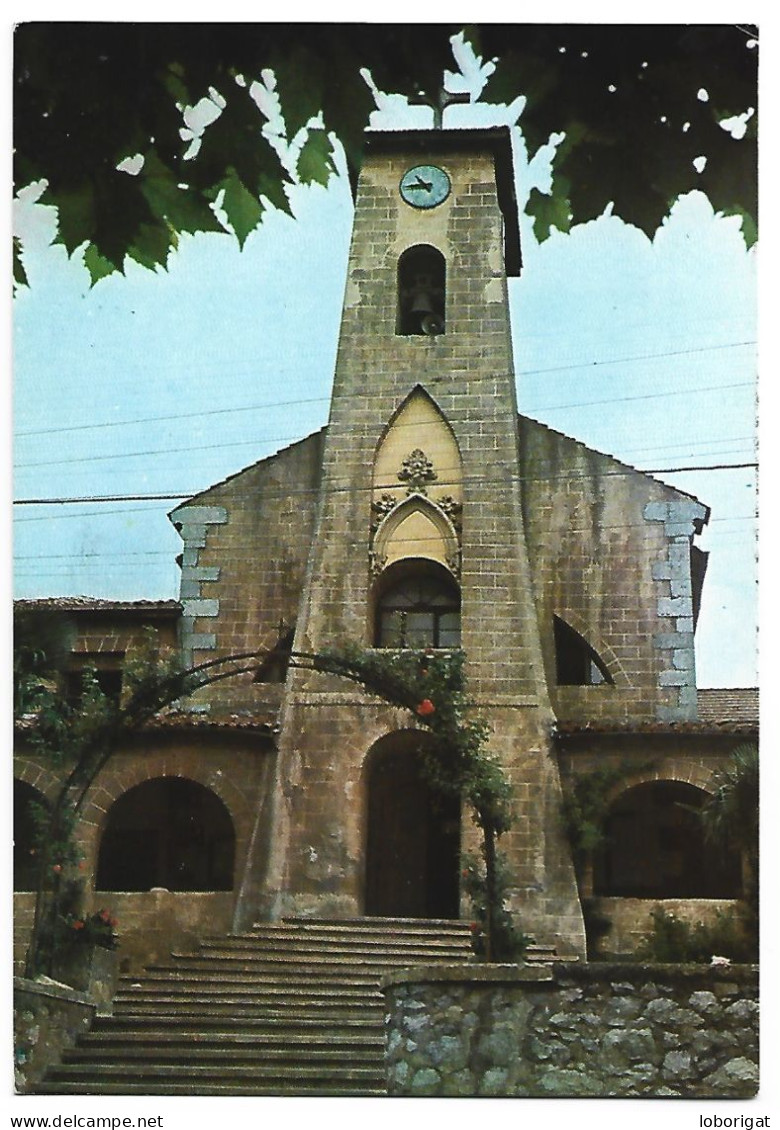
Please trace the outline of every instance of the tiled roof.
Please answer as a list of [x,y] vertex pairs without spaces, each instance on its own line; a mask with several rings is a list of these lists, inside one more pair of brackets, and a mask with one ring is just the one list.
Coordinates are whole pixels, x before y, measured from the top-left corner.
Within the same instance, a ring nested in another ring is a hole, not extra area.
[[560,721],[556,728],[560,735],[591,733],[597,734],[646,734],[681,733],[700,734],[729,733],[746,735],[755,733],[759,725],[759,688],[715,688],[698,690],[698,719],[694,721],[680,721],[674,722],[589,719],[585,721]]
[[68,612],[72,611],[123,612],[166,612],[175,613],[181,611],[181,606],[177,600],[141,600],[127,601],[81,596],[16,599],[13,607]]
[[258,713],[245,712],[228,714],[213,714],[209,712],[173,710],[167,710],[157,715],[147,723],[145,729],[221,729],[275,732],[277,725],[277,717],[275,712],[265,711]]
[[757,726],[759,721],[759,688],[713,688],[698,690],[698,701],[699,721],[704,722],[711,722],[719,725],[725,723],[749,723]]
[[[252,713],[214,714],[205,712],[166,710],[150,719],[144,726],[143,730],[222,730],[275,733],[277,729],[277,715],[271,711]],[[14,728],[17,733],[23,734],[32,730],[35,725],[35,715],[30,714],[15,718]]]

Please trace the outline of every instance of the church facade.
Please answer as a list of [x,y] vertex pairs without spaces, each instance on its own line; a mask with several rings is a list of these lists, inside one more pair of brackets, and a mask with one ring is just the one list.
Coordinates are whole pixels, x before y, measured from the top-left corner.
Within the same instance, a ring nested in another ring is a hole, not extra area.
[[[54,602],[77,625],[74,655],[113,656],[116,668],[136,643],[139,625],[153,621],[192,664],[267,648],[270,656],[260,670],[204,688],[117,753],[91,791],[81,830],[91,898],[113,901],[127,928],[128,961],[149,960],[183,940],[289,914],[349,918],[365,915],[435,918],[467,916],[460,888],[461,854],[478,843],[467,813],[432,796],[417,767],[423,732],[412,717],[335,678],[287,666],[284,655],[355,644],[371,648],[464,648],[470,694],[490,726],[490,746],[512,782],[516,821],[500,842],[512,876],[511,905],[523,930],[567,956],[587,953],[583,905],[597,900],[612,922],[609,949],[633,950],[653,905],[667,899],[701,917],[740,897],[740,875],[710,869],[686,809],[702,803],[714,772],[738,743],[756,735],[757,707],[753,692],[700,692],[695,681],[694,633],[707,559],[695,544],[710,514],[699,500],[517,413],[506,283],[522,266],[509,130],[370,133],[360,178],[329,421],[325,428],[179,505],[170,516],[182,539],[180,600],[168,603]],[[612,796],[612,848],[586,875],[576,872],[562,812],[564,793],[580,775],[607,764],[622,768]],[[24,788],[50,794],[57,780],[30,757],[21,739],[16,774]]]

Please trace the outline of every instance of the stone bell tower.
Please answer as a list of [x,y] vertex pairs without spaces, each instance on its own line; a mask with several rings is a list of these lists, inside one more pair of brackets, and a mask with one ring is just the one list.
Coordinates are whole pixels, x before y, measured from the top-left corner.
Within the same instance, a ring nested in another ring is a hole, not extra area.
[[[500,840],[515,881],[513,903],[521,927],[568,953],[584,953],[583,923],[570,856],[561,831],[559,777],[549,738],[553,715],[545,679],[524,530],[507,279],[520,271],[520,250],[509,130],[370,132],[358,192],[329,424],[324,449],[318,514],[293,649],[310,652],[349,641],[376,647],[464,647],[469,690],[492,727],[491,747],[514,783],[515,827]],[[282,711],[271,857],[264,911],[271,916],[292,911],[316,916],[378,914],[441,917],[459,915],[458,845],[477,842],[467,813],[435,814],[416,783],[413,751],[420,746],[412,718],[333,678],[291,670]]]

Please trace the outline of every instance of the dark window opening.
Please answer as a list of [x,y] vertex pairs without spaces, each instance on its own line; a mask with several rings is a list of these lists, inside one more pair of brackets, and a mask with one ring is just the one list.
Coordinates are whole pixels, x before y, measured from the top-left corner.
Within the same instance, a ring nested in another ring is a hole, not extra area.
[[13,878],[15,891],[35,891],[38,883],[36,843],[36,826],[35,809],[44,810],[48,808],[44,797],[37,789],[22,781],[14,780],[13,815]]
[[444,256],[436,249],[426,244],[406,249],[398,261],[398,297],[396,334],[408,336],[412,335],[435,336],[445,332],[446,267]]
[[93,673],[99,688],[105,696],[116,702],[120,700],[123,678],[122,669],[123,653],[105,653],[99,656],[84,656],[77,665],[64,672],[64,691],[68,703],[76,709],[80,707],[84,694],[85,678],[88,670]]
[[273,649],[269,651],[255,673],[253,682],[264,683],[284,683],[286,680],[295,631],[294,627],[282,633]]
[[376,647],[420,649],[428,647],[442,649],[460,647],[460,593],[454,581],[442,573],[411,573],[383,591],[377,603],[375,641]]
[[553,616],[556,665],[556,679],[558,685],[582,686],[608,684],[613,685],[614,681],[601,658],[582,636],[557,616]]
[[235,844],[233,824],[225,805],[213,792],[196,782],[178,777],[166,777],[147,781],[131,789],[116,801],[109,811],[98,859],[96,890],[144,891],[161,886],[171,891],[232,890]]
[[606,821],[606,846],[594,862],[594,890],[596,894],[640,898],[735,898],[741,895],[741,862],[737,850],[724,852],[705,842],[699,811],[707,797],[703,791],[686,783],[658,781],[636,786],[628,790],[613,803]]

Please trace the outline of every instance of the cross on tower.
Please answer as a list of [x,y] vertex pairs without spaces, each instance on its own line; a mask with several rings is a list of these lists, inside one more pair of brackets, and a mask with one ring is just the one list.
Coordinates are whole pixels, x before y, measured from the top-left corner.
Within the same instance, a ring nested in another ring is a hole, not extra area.
[[409,98],[409,104],[414,105],[429,105],[433,112],[433,129],[443,129],[443,114],[446,108],[453,104],[462,104],[470,102],[470,95],[466,92],[449,92],[442,86],[439,91],[435,101],[423,92]]

